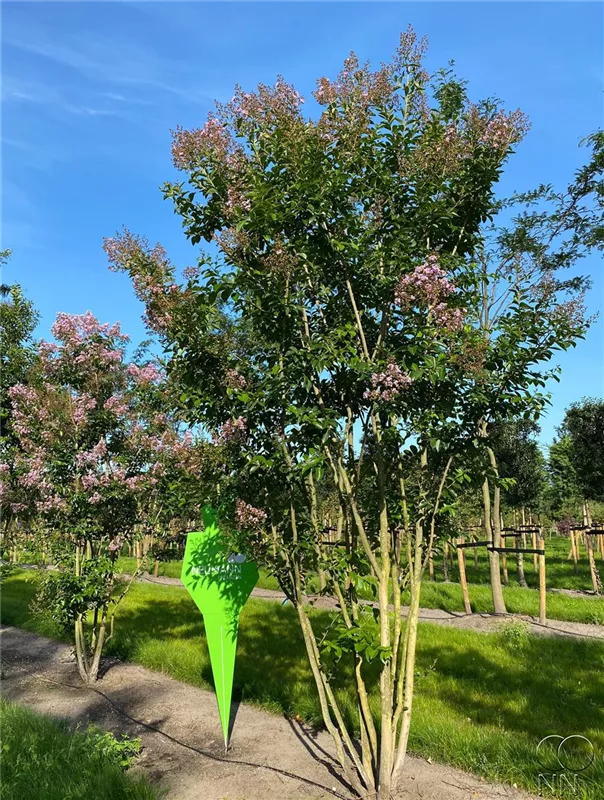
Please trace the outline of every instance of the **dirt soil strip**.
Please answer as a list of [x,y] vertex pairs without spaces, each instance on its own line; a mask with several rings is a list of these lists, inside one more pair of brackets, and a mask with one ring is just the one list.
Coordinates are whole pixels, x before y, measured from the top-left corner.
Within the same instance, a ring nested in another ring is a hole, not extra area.
[[[142,739],[143,751],[137,767],[168,792],[169,800],[312,800],[350,797],[345,785],[340,779],[329,735],[242,703],[235,709],[231,747],[225,756],[215,695],[135,665],[112,661],[94,689],[81,685],[70,646],[5,625],[0,632],[3,696],[40,712],[53,714],[75,723],[93,723],[106,730]],[[509,786],[489,784],[460,770],[409,756],[405,762],[404,775],[395,797],[410,800],[491,800],[510,798],[528,800],[531,796]]]
[[[538,620],[532,616],[515,614],[507,616],[488,614],[470,614],[449,612],[441,609],[421,608],[420,613],[420,620],[445,626],[482,632],[493,632],[510,621],[524,621],[529,627],[529,632],[536,635],[604,639],[604,626],[593,624],[554,620],[547,620],[545,624],[540,624]],[[337,600],[332,597],[317,595],[309,595],[306,599],[309,604],[319,609],[332,610],[337,607]],[[285,602],[285,595],[280,591],[267,589],[255,588],[252,593],[252,597],[265,600]],[[184,587],[178,578],[142,576],[138,579],[143,582],[156,583]],[[409,607],[402,607],[402,613],[405,617]]]

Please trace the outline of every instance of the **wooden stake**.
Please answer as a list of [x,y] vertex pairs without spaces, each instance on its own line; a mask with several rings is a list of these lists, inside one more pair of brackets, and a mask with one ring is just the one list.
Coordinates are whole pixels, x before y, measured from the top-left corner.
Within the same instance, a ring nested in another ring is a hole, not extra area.
[[[545,555],[540,553],[538,557],[539,569],[539,620],[541,624],[545,624],[546,620],[546,582],[545,559]],[[545,543],[542,531],[541,530],[539,540],[539,549],[544,550],[545,548]]]
[[[533,549],[537,549],[537,536],[535,532],[531,532],[531,545]],[[534,553],[533,556],[534,568],[535,573],[538,568],[538,557],[536,553]]]
[[600,584],[599,575],[595,563],[592,536],[586,532],[585,535],[585,542],[587,550],[593,591],[598,595],[600,594]]
[[[507,566],[507,556],[504,552],[502,555],[502,560],[503,582],[505,586],[509,585],[508,571]],[[501,515],[500,522],[500,526],[503,531],[504,525],[503,515]],[[504,538],[501,543],[502,548],[503,547],[507,546]]]
[[578,571],[578,544],[575,531],[570,530],[571,546],[571,551],[574,564],[574,572],[577,573]]
[[[472,611],[469,596],[466,573],[464,548],[457,548],[458,561],[460,581],[465,612],[467,614],[472,614]],[[459,544],[464,544],[464,538],[463,536],[458,539]]]

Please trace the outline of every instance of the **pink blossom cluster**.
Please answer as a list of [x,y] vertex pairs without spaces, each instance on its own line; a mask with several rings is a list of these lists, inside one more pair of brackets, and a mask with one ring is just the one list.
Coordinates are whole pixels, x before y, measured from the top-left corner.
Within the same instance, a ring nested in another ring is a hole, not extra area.
[[128,367],[127,372],[137,383],[141,384],[158,382],[162,378],[162,374],[158,367],[150,361],[149,363],[141,367],[133,363],[129,364]]
[[285,82],[282,76],[278,76],[274,86],[259,84],[256,92],[244,92],[238,85],[230,103],[220,109],[224,119],[240,119],[258,122],[262,120],[274,120],[298,116],[301,106],[304,102],[304,98],[290,85]]
[[416,305],[421,306],[433,307],[438,304],[454,293],[456,287],[447,277],[447,273],[438,266],[439,259],[437,254],[430,254],[422,264],[415,268],[413,272],[403,275],[400,279],[395,289],[395,300],[405,311]]
[[521,139],[528,128],[527,120],[524,114],[518,110],[508,114],[499,111],[486,125],[479,138],[479,143],[486,147],[499,151],[505,150],[511,145]]
[[566,326],[577,327],[581,327],[585,324],[587,317],[587,310],[585,304],[585,294],[583,292],[576,296],[555,304],[549,315],[553,321]]
[[45,485],[45,475],[44,452],[38,449],[32,452],[19,461],[19,466],[23,466],[26,470],[18,476],[17,481],[22,487],[37,489]]
[[376,105],[384,103],[393,98],[394,90],[393,76],[389,68],[385,65],[373,73],[367,64],[361,66],[356,55],[352,53],[344,60],[344,66],[335,82],[323,76],[318,79],[316,89],[313,94],[317,102],[321,105],[330,105],[337,102],[343,103],[355,101],[362,106]]
[[439,326],[450,331],[459,331],[463,326],[465,315],[465,309],[459,308],[449,308],[446,303],[439,303],[431,311],[433,321]]
[[27,406],[35,403],[37,399],[37,391],[31,386],[23,384],[15,384],[9,388],[8,393],[12,402]]
[[128,403],[125,396],[122,394],[113,394],[104,402],[104,409],[113,413],[117,416],[122,416],[128,413],[129,409]]
[[[17,384],[9,388],[9,396],[11,400],[13,417],[12,424],[13,431],[21,440],[22,446],[26,449],[31,450],[31,446],[28,440],[34,428],[38,428],[43,421],[46,414],[46,408],[40,400],[38,393],[34,387],[22,384]],[[53,395],[47,392],[47,398]]]
[[243,529],[248,528],[257,529],[261,527],[267,518],[267,513],[263,510],[246,503],[240,499],[236,499],[235,515],[237,526]]
[[200,276],[201,271],[199,267],[190,266],[183,269],[183,276],[188,280],[193,280]]
[[36,507],[39,513],[43,514],[58,511],[66,511],[68,506],[66,501],[59,495],[55,494],[41,500],[36,503]]
[[117,535],[109,542],[108,546],[108,550],[112,553],[121,551],[125,541],[125,537],[122,535]]
[[39,343],[38,350],[38,354],[42,360],[47,360],[57,353],[59,349],[57,344],[49,342],[43,340]]
[[372,374],[371,379],[372,388],[365,391],[364,398],[373,401],[379,401],[390,402],[395,399],[411,385],[413,381],[410,375],[402,370],[396,362],[391,361],[382,372]]
[[218,442],[225,443],[242,442],[246,440],[247,436],[247,425],[245,419],[241,416],[235,419],[228,420],[220,427]]
[[97,403],[95,398],[86,393],[82,393],[84,394],[71,396],[71,409],[73,422],[76,426],[81,427],[87,424],[90,412],[96,407]]
[[99,370],[115,373],[120,372],[124,355],[124,347],[129,337],[122,333],[119,324],[101,324],[90,311],[82,315],[74,315],[59,313],[52,328],[53,335],[59,341],[60,345],[43,341],[39,344],[38,354],[47,375],[52,376],[59,374],[62,368],[67,367],[71,370],[76,366],[79,375],[83,377]]
[[103,247],[108,257],[110,269],[114,271],[127,271],[131,276],[136,296],[146,305],[145,321],[148,327],[156,332],[163,333],[172,321],[172,309],[179,296],[178,287],[173,282],[174,271],[165,250],[158,242],[152,249],[146,238],[132,233],[125,229],[114,237],[104,238]]
[[101,438],[90,450],[77,453],[76,458],[76,463],[78,467],[81,467],[89,465],[95,465],[106,461],[108,454],[107,444],[104,438]]
[[134,262],[146,257],[153,261],[158,269],[163,270],[168,264],[166,252],[159,242],[152,250],[146,238],[132,233],[125,228],[114,237],[106,237],[103,241],[103,248],[108,258],[110,271],[121,271],[128,268]]
[[227,369],[225,374],[226,384],[228,388],[235,390],[239,389],[243,389],[247,386],[247,382],[244,376],[240,374],[237,370],[233,369]]
[[225,160],[231,148],[231,137],[226,126],[218,120],[214,114],[210,114],[205,124],[201,129],[185,130],[180,126],[171,132],[172,136],[172,159],[176,168],[182,170],[188,170],[193,168],[200,158],[213,158],[221,161]]
[[129,340],[129,337],[121,332],[119,323],[111,324],[107,323],[101,324],[91,312],[87,311],[84,315],[73,315],[61,312],[57,314],[56,320],[51,329],[53,336],[58,340],[66,344],[80,344],[96,336],[100,336],[125,343]]

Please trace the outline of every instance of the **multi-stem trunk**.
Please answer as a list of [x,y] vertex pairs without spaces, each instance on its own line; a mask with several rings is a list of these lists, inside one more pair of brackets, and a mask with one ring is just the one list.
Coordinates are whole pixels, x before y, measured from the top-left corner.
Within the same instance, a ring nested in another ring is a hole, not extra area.
[[500,567],[499,552],[490,548],[499,546],[499,544],[495,544],[495,539],[491,514],[491,507],[490,488],[488,478],[484,478],[482,489],[484,512],[484,521],[487,541],[490,543],[489,552],[490,579],[493,605],[495,614],[506,614],[507,612],[503,595],[500,571]]

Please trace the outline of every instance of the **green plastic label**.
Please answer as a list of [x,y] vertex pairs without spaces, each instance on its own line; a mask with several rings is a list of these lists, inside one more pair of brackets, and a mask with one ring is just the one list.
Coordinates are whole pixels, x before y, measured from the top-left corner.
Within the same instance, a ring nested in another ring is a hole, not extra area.
[[181,579],[203,616],[221,723],[226,748],[228,744],[230,714],[239,619],[240,612],[258,580],[258,570],[256,564],[247,560],[245,555],[229,553],[217,523],[215,512],[205,506],[203,510],[204,531],[188,533],[186,544]]

